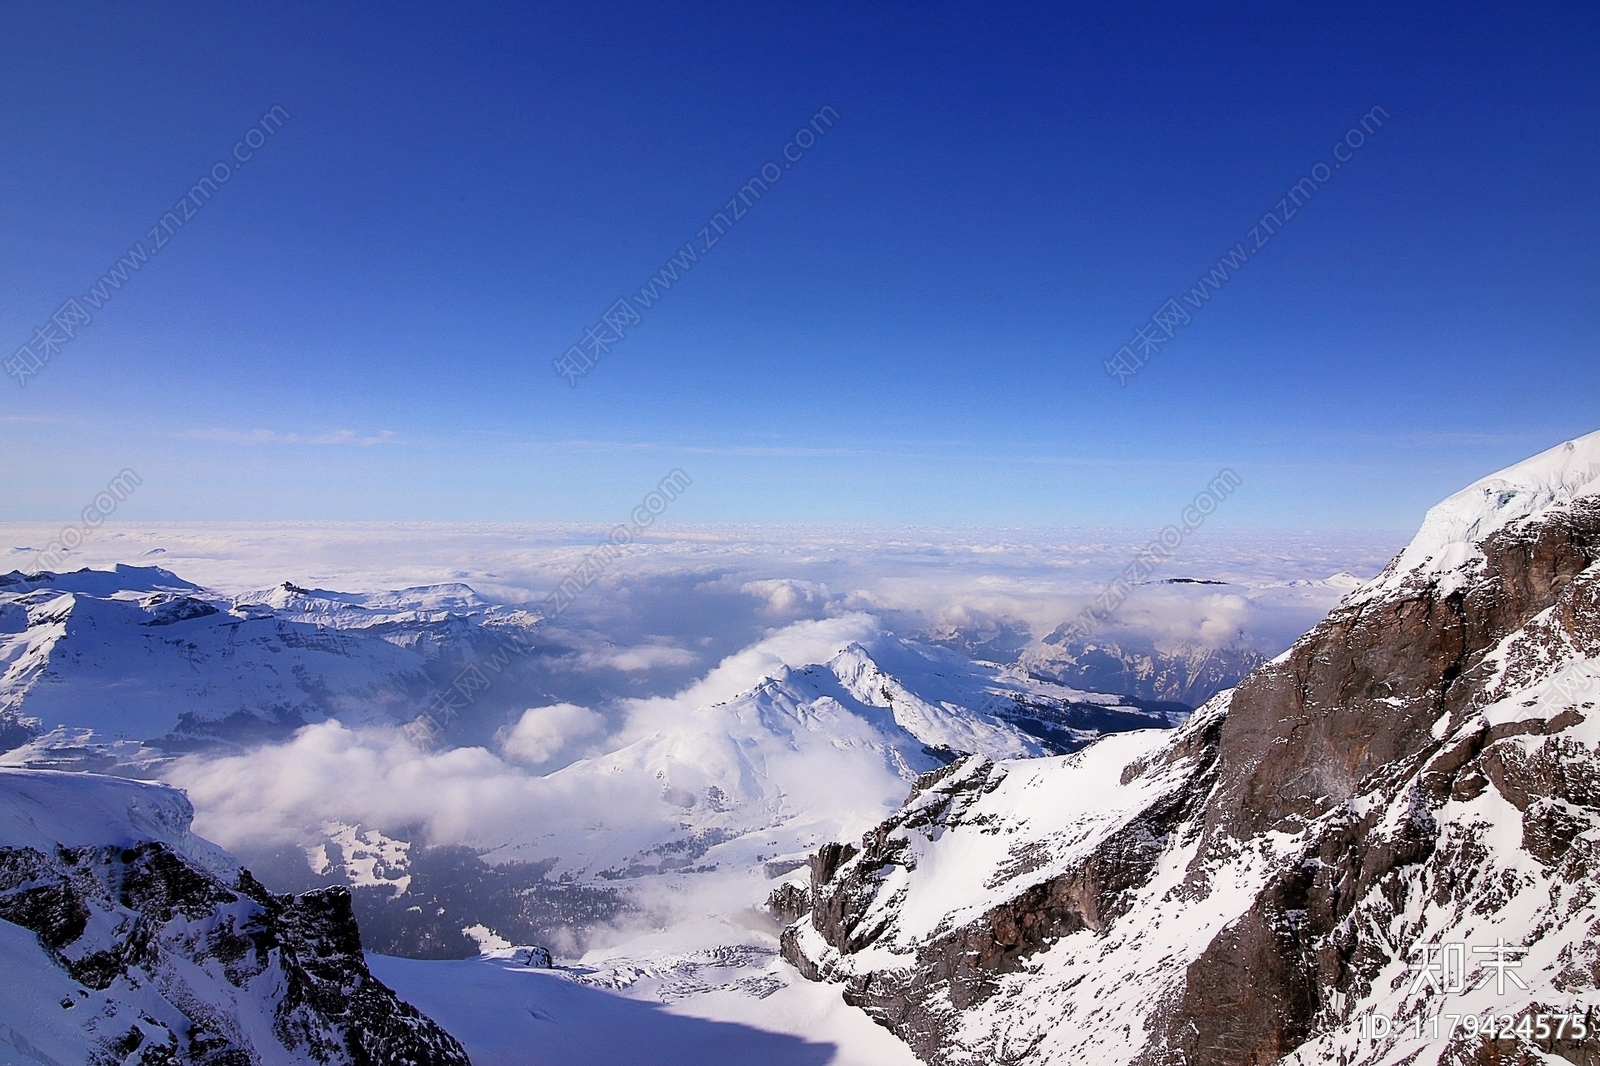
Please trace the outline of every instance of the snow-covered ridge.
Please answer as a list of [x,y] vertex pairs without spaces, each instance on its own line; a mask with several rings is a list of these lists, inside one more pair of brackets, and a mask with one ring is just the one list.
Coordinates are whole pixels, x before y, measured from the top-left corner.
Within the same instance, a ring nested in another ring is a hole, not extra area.
[[128,847],[149,842],[163,843],[190,860],[228,880],[238,875],[238,863],[224,852],[191,833],[194,811],[183,792],[163,785],[92,774],[0,767],[0,847],[20,847],[50,853],[58,847]]
[[1375,595],[1389,593],[1412,581],[1436,579],[1445,593],[1463,584],[1484,557],[1480,545],[1488,536],[1517,522],[1535,519],[1551,510],[1600,493],[1600,430],[1564,443],[1481,479],[1429,509],[1415,537],[1380,576],[1360,594]]
[[107,570],[82,569],[74,572],[25,574],[19,571],[0,575],[0,591],[19,594],[47,587],[59,592],[106,597],[147,593],[196,593],[202,591],[200,587],[163,568],[134,566],[119,563]]
[[[470,587],[454,582],[364,595],[304,589],[285,583],[259,594],[225,597],[160,568],[119,565],[107,571],[0,575],[0,751],[61,728],[94,730],[100,741],[130,740],[160,742],[177,735],[208,742],[289,732],[305,724],[336,718],[354,725],[412,721],[464,663],[504,643],[506,632],[528,630],[540,621],[532,613],[486,604]],[[501,684],[498,699],[513,699],[513,687]],[[86,770],[104,759],[92,752]]]
[[453,582],[374,593],[349,593],[320,589],[304,589],[287,581],[273,588],[244,594],[233,599],[235,609],[259,606],[268,607],[282,617],[340,628],[351,628],[398,620],[419,620],[480,611],[490,605],[467,584]]
[[[877,828],[813,853],[808,886],[793,878],[768,904],[785,921],[784,953],[807,977],[833,982],[936,1066],[1010,1061],[1079,1066],[1234,1066],[1241,1062],[1430,1066],[1466,1062],[1600,1062],[1600,971],[1595,870],[1600,867],[1600,550],[1600,509],[1586,504],[1600,489],[1600,434],[1561,446],[1474,485],[1435,508],[1411,549],[1356,597],[1395,589],[1420,603],[1346,601],[1285,654],[1202,708],[1179,731],[1110,737],[1068,758],[967,762],[920,779],[910,801]],[[1499,529],[1540,551],[1481,551]],[[1458,1029],[1455,1020],[1495,1015],[1498,1035]],[[1429,983],[1426,964],[1456,956],[1449,979]]]

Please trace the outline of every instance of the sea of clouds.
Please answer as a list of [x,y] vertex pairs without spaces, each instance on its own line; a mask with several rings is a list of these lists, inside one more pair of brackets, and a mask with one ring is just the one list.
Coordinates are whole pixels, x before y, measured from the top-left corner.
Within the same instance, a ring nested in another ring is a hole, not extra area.
[[[400,728],[354,728],[333,720],[307,726],[286,741],[244,751],[192,754],[168,765],[161,774],[188,791],[198,810],[197,830],[242,853],[301,843],[325,822],[359,824],[437,844],[460,843],[488,850],[546,840],[602,848],[609,839],[647,840],[670,829],[677,814],[655,780],[636,774],[577,774],[570,768],[653,735],[705,728],[704,709],[749,689],[782,668],[824,662],[852,642],[867,643],[884,633],[980,640],[999,633],[1016,646],[1043,637],[1094,599],[1151,540],[1150,530],[994,530],[660,526],[646,533],[610,565],[555,624],[540,627],[544,692],[478,742],[449,748]],[[600,526],[557,526],[276,523],[272,524],[129,524],[99,531],[68,557],[66,568],[154,564],[224,595],[239,595],[281,584],[359,593],[461,581],[492,602],[535,605],[609,533]],[[1207,528],[1126,599],[1114,625],[1160,640],[1244,644],[1273,655],[1316,621],[1346,590],[1334,575],[1374,576],[1406,538],[1394,533],[1246,532]],[[43,525],[0,525],[0,552],[24,571],[57,531]],[[1180,576],[1227,585],[1163,584]]]

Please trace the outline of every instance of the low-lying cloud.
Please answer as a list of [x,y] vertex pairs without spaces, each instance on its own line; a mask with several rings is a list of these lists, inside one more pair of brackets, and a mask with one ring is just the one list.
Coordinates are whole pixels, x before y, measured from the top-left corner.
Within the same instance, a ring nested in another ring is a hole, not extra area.
[[400,728],[352,729],[334,720],[303,727],[286,743],[261,747],[237,756],[189,755],[170,768],[166,778],[187,790],[197,810],[196,831],[228,847],[241,849],[297,845],[312,837],[328,821],[354,822],[395,834],[416,829],[426,843],[491,847],[513,839],[569,837],[591,823],[619,821],[634,827],[667,823],[671,815],[651,783],[620,779],[582,783],[536,774],[480,746],[431,751]]
[[570,703],[562,703],[553,705],[528,709],[515,724],[502,732],[501,750],[511,758],[528,765],[536,766],[549,762],[576,741],[591,737],[604,730],[606,722],[604,717],[586,708]]
[[558,772],[576,756],[614,750],[654,733],[705,730],[712,721],[695,717],[698,710],[732,698],[785,668],[825,661],[852,642],[869,641],[882,630],[872,616],[853,614],[831,619],[804,621],[776,629],[723,661],[686,688],[669,696],[619,700],[615,713],[625,721],[621,730],[609,734],[605,715],[572,702],[529,708],[497,737],[499,751],[473,746],[435,750],[401,727],[352,728],[334,720],[303,727],[287,742],[263,746],[243,754],[186,756],[167,769],[166,778],[187,790],[197,809],[197,831],[227,847],[247,850],[303,844],[330,821],[357,823],[391,833],[417,833],[425,843],[494,848],[514,842],[570,851],[576,842],[595,840],[600,851],[609,837],[647,839],[672,831],[682,810],[648,774]]

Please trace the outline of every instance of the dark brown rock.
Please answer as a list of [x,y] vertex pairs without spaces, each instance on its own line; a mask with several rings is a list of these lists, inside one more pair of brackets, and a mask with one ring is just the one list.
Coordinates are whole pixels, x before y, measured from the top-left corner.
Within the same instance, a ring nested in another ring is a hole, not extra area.
[[[161,842],[129,847],[62,849],[52,856],[30,848],[0,848],[0,918],[33,931],[44,949],[75,980],[88,989],[107,990],[117,981],[161,987],[178,954],[189,964],[221,963],[225,981],[243,991],[270,968],[277,967],[282,995],[264,1007],[272,1014],[274,1033],[285,1047],[313,1062],[373,1066],[404,1062],[419,1066],[468,1066],[467,1056],[454,1039],[372,977],[367,969],[348,891],[341,887],[297,896],[272,896],[244,871],[232,889]],[[173,1004],[188,1016],[188,1029],[151,1043],[137,1027],[105,1042],[106,1062],[121,1062],[138,1050],[140,1063],[197,1066],[242,1066],[254,1061],[251,1050],[232,1039],[229,1019],[213,1017],[202,1002],[187,994]],[[84,936],[91,907],[113,914],[110,942],[88,951],[69,951]],[[165,936],[169,923],[182,935]]]
[[791,883],[785,883],[774,889],[769,895],[767,902],[767,909],[781,924],[788,925],[811,911],[811,894],[805,887]]

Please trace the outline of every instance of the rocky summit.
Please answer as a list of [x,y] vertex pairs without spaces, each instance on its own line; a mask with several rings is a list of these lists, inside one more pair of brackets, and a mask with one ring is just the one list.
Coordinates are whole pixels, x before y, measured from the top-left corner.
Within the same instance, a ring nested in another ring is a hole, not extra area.
[[1600,434],[1592,434],[1478,482],[1431,509],[1415,539],[1380,576],[1353,591],[1290,650],[1207,703],[1181,729],[1114,735],[1066,757],[993,761],[975,756],[920,777],[904,807],[856,842],[825,845],[812,857],[808,873],[774,892],[773,911],[787,921],[782,950],[807,977],[832,983],[931,1063],[1215,1064],[1600,1063],[1600,930],[1595,874],[1600,856]]

